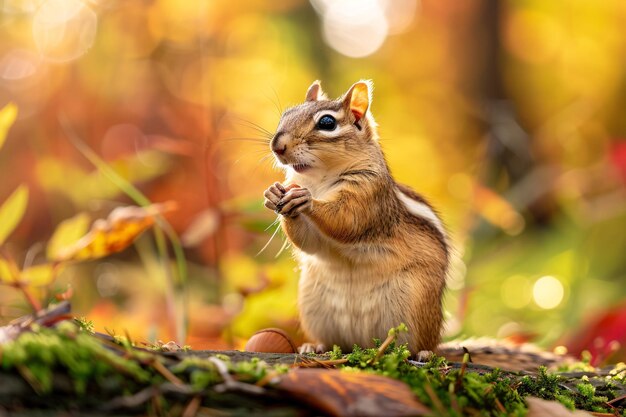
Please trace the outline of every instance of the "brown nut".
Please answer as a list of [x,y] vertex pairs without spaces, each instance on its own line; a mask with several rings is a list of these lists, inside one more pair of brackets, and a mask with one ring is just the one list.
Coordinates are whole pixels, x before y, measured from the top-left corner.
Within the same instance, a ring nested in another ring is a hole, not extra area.
[[251,352],[282,353],[296,353],[297,349],[290,337],[282,330],[277,328],[261,329],[251,336],[245,346],[244,351]]

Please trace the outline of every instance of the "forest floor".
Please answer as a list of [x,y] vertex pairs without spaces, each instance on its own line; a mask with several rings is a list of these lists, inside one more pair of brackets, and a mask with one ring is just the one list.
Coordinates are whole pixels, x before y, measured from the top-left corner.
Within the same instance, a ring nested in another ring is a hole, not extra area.
[[[395,345],[395,338],[401,327],[391,330],[387,340],[377,342],[377,348],[363,349],[357,347],[347,355],[336,349],[324,355],[276,354],[232,351],[195,351],[172,344],[148,345],[133,342],[126,336],[104,335],[92,333],[88,323],[72,320],[64,320],[51,327],[33,324],[26,328],[0,328],[0,415],[87,415],[216,416],[408,416],[423,415],[446,416],[478,415],[489,416],[589,415],[602,416],[626,416],[626,366],[621,364],[598,370],[583,363],[553,372],[540,367],[536,372],[508,372],[467,362],[447,363],[443,358],[434,357],[424,364],[410,360],[410,353],[404,345]],[[588,410],[584,414],[574,410]]]

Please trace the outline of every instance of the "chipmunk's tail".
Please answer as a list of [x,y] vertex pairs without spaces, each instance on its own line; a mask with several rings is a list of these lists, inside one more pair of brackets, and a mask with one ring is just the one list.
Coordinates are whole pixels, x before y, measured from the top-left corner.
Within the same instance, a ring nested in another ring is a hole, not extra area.
[[544,351],[531,344],[517,344],[486,338],[480,338],[442,343],[438,347],[436,353],[452,362],[462,362],[465,353],[469,354],[470,362],[510,371],[529,371],[536,372],[541,365],[551,369],[555,369],[562,365],[570,364],[575,362],[574,358],[568,355]]

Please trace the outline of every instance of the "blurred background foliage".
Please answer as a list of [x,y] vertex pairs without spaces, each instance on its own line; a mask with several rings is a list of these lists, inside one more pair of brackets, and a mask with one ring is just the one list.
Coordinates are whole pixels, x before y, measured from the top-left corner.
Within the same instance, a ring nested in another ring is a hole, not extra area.
[[[282,110],[301,101],[310,82],[319,78],[331,96],[340,96],[356,79],[371,78],[376,86],[372,110],[380,126],[381,142],[395,177],[429,197],[443,215],[458,253],[445,303],[448,324],[446,337],[495,336],[552,347],[561,343],[575,353],[587,348],[601,359],[626,359],[626,141],[626,3],[622,0],[587,1],[409,0],[240,0],[0,0],[0,107],[12,101],[20,110],[0,155],[0,202],[21,184],[27,184],[31,194],[25,218],[1,249],[24,265],[36,265],[44,257],[45,243],[62,221],[85,211],[95,218],[132,201],[76,148],[69,128],[120,176],[137,187],[153,202],[178,201],[180,209],[167,217],[184,246],[189,268],[184,289],[171,289],[152,236],[148,233],[120,255],[66,267],[54,282],[37,293],[43,299],[72,285],[74,312],[94,321],[97,330],[126,331],[139,340],[175,338],[175,321],[167,313],[167,292],[180,291],[187,314],[187,343],[196,348],[238,348],[256,329],[280,326],[299,338],[296,307],[297,271],[288,250],[279,253],[284,241],[280,234],[259,254],[274,231],[274,214],[262,208],[262,190],[283,176],[274,169],[261,128],[273,132]],[[29,309],[18,291],[0,286],[0,320],[6,322]]]

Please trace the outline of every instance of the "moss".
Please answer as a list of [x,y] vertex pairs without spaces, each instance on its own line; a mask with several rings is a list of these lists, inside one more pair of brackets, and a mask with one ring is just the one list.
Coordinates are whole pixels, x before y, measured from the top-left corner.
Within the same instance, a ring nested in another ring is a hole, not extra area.
[[609,378],[614,381],[624,384],[626,383],[626,364],[623,362],[621,362],[615,365],[615,366],[610,372]]
[[486,416],[523,416],[526,408],[521,396],[513,387],[513,381],[503,377],[499,370],[483,375],[473,372],[467,372],[463,369],[450,369],[443,358],[435,356],[422,367],[417,367],[406,360],[411,356],[407,346],[390,343],[383,356],[374,361],[378,353],[377,348],[365,349],[355,346],[352,353],[343,356],[336,346],[330,356],[334,359],[345,358],[348,362],[342,368],[349,370],[360,370],[387,376],[401,380],[408,384],[420,400],[441,415],[463,415],[467,413],[478,412]]
[[85,393],[89,381],[100,381],[110,375],[120,373],[140,383],[144,383],[150,380],[150,373],[143,368],[135,357],[125,358],[107,349],[96,339],[89,334],[82,332],[78,326],[69,322],[59,324],[58,329],[37,328],[22,334],[15,340],[0,346],[0,353],[2,369],[6,371],[16,370],[40,393],[49,393],[52,389],[53,376],[56,372],[67,373],[73,382],[75,392],[80,395]]
[[[460,415],[473,414],[485,416],[525,416],[527,407],[523,397],[532,396],[563,403],[569,409],[576,408],[599,412],[614,411],[605,403],[616,396],[610,389],[613,381],[623,383],[626,366],[618,365],[615,370],[602,384],[604,391],[601,395],[589,381],[584,381],[573,389],[568,387],[568,380],[541,367],[536,375],[520,375],[502,372],[497,370],[487,373],[470,372],[463,368],[455,369],[448,367],[444,358],[435,356],[423,366],[417,367],[406,360],[410,355],[406,345],[396,345],[392,342],[386,349],[384,355],[375,360],[378,353],[377,348],[365,349],[355,346],[352,353],[344,355],[336,345],[330,355],[331,359],[347,359],[344,369],[352,371],[359,370],[380,374],[401,380],[407,383],[420,400],[441,415]],[[589,364],[583,362],[580,366],[589,371]],[[381,346],[380,341],[376,341],[375,346]]]
[[547,369],[543,366],[539,368],[539,373],[536,377],[524,376],[520,381],[520,386],[518,387],[518,391],[522,396],[530,395],[548,400],[555,400],[558,393],[559,395],[559,375],[548,374]]
[[94,325],[93,321],[89,320],[88,320],[84,317],[75,317],[74,321],[82,331],[84,331],[90,334],[94,334]]
[[193,388],[197,390],[201,390],[223,381],[216,369],[215,365],[205,359],[193,356],[184,359],[170,369],[176,376],[188,375],[189,381]]

